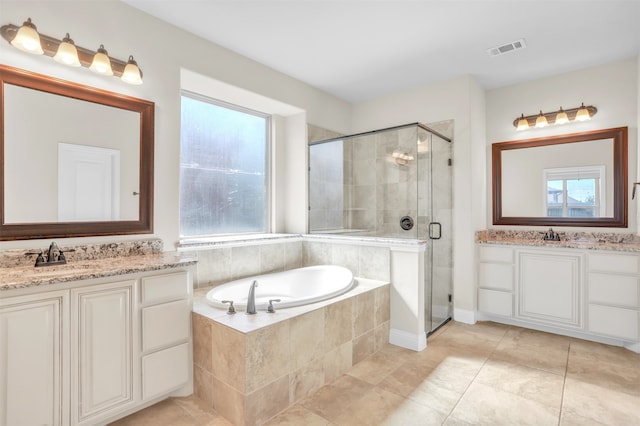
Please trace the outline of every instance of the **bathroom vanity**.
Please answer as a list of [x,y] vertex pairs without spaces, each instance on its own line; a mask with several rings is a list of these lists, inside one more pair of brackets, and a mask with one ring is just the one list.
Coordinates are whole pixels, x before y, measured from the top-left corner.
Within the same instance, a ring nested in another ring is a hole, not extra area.
[[192,299],[192,259],[177,257],[173,254],[154,253],[93,260],[70,261],[68,265],[37,268],[30,266],[4,266],[0,278],[0,384],[3,390],[0,400],[0,425],[89,425],[104,424],[172,395],[187,395],[192,393],[192,344],[190,318]]
[[514,238],[493,239],[480,237],[477,244],[477,290],[479,319],[483,319],[553,332],[625,347],[636,352],[640,352],[640,246],[637,242],[577,241],[544,242],[540,239]]

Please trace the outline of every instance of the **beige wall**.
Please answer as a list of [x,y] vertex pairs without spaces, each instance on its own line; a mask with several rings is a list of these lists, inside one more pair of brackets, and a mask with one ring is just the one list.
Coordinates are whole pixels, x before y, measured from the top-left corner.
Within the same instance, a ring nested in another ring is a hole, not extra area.
[[[60,38],[68,31],[79,46],[95,50],[102,42],[112,57],[125,60],[132,53],[144,73],[144,84],[140,86],[128,85],[113,77],[107,78],[96,75],[85,68],[78,69],[61,66],[50,58],[25,54],[3,41],[0,45],[0,58],[4,64],[148,100],[155,102],[155,200],[154,235],[164,240],[165,250],[173,250],[179,234],[178,207],[179,155],[181,70],[187,69],[193,72],[242,89],[247,93],[274,100],[305,112],[292,117],[280,132],[284,137],[277,150],[280,163],[277,167],[282,190],[279,195],[285,208],[280,210],[281,219],[277,222],[279,232],[305,232],[306,225],[306,122],[345,133],[350,131],[351,106],[345,102],[267,67],[176,28],[117,1],[66,2],[60,1],[14,1],[0,0],[0,22],[19,25],[30,16],[41,33]],[[48,242],[32,241],[0,242],[0,249],[39,246]],[[131,240],[132,236],[70,239],[63,244],[94,241]]]
[[[638,59],[633,58],[626,60],[493,90],[487,92],[487,166],[489,171],[491,164],[490,151],[492,143],[541,137],[625,126],[629,126],[629,183],[634,182],[637,172],[638,112]],[[517,132],[512,123],[519,114],[531,115],[539,111],[556,111],[559,107],[570,108],[579,106],[581,102],[598,107],[598,113],[589,121],[578,123],[570,123],[560,126],[551,126],[541,129],[533,129]],[[637,232],[636,202],[629,202],[629,228],[598,228],[599,232]],[[486,191],[487,215],[491,219],[491,190]],[[580,231],[593,231],[594,228],[557,228],[561,230]],[[491,172],[486,175],[487,185],[491,185]],[[486,227],[494,227],[489,219]],[[541,231],[546,228],[538,227]]]

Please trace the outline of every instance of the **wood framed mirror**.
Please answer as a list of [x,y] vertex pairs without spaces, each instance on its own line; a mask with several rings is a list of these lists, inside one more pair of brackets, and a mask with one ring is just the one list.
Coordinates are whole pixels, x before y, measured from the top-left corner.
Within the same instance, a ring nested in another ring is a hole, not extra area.
[[11,67],[0,65],[0,189],[0,240],[142,234],[153,233],[154,107],[152,102]]
[[496,143],[492,144],[493,225],[595,227],[628,227],[627,201],[628,175],[628,127],[620,127],[572,134]]

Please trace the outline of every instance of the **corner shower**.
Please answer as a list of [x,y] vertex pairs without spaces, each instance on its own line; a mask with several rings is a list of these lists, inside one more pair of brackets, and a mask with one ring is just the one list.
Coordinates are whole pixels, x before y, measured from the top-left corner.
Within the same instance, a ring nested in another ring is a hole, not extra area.
[[398,239],[413,239],[424,245],[425,297],[425,330],[430,333],[451,318],[452,248],[451,224],[452,220],[452,140],[441,133],[419,122],[385,129],[317,141],[309,143],[309,232],[347,236],[361,236]]

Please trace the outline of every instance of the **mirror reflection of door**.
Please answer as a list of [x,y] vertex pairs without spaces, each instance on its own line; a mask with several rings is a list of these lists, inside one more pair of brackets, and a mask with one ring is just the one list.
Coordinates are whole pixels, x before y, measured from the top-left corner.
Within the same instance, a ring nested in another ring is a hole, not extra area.
[[95,221],[118,220],[120,209],[120,151],[112,149],[63,143],[58,143],[58,222]]

